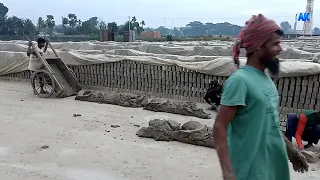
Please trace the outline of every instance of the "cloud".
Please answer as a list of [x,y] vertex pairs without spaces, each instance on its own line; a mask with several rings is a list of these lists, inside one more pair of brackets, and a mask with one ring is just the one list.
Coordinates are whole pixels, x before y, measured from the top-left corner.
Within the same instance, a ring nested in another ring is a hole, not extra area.
[[268,9],[251,9],[253,10],[249,10],[242,12],[241,13],[241,14],[252,15],[263,14],[269,11]]

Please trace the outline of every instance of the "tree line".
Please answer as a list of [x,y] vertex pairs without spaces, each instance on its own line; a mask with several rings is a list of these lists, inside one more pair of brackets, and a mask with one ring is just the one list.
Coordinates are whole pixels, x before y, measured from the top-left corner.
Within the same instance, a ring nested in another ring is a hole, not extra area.
[[[145,31],[158,31],[163,35],[169,34],[173,36],[178,36],[182,37],[187,36],[202,36],[219,35],[234,36],[238,34],[240,34],[239,33],[243,27],[226,22],[222,23],[218,23],[214,24],[209,22],[207,23],[203,23],[199,21],[194,21],[187,24],[186,27],[175,28],[171,29],[161,26],[157,28],[145,28]],[[293,29],[288,21],[284,21],[280,23],[281,30],[282,29],[283,30],[285,34],[297,34],[298,32]],[[316,35],[320,35],[320,29],[316,26],[313,30],[313,34]]]
[[46,15],[46,17],[39,17],[36,26],[29,18],[21,18],[14,16],[10,17],[6,16],[10,9],[0,2],[0,35],[16,36],[31,35],[37,35],[40,33],[44,33],[52,36],[53,35],[63,34],[64,35],[95,35],[99,34],[100,30],[109,30],[116,34],[122,35],[125,30],[126,32],[129,28],[129,22],[130,24],[130,29],[135,31],[138,35],[145,30],[144,29],[145,21],[138,22],[137,18],[134,15],[131,19],[130,22],[126,21],[123,25],[119,25],[115,22],[111,22],[107,23],[104,21],[98,21],[98,17],[92,17],[85,21],[83,21],[76,16],[76,14],[69,13],[66,17],[61,17],[61,24],[58,24],[54,16],[52,15]]
[[[145,28],[145,21],[138,21],[134,15],[130,21],[126,21],[123,25],[119,25],[115,22],[106,23],[105,21],[99,21],[97,17],[92,17],[85,21],[78,18],[76,14],[69,13],[66,17],[62,17],[60,23],[58,23],[53,15],[46,15],[46,17],[39,17],[36,26],[29,18],[21,18],[14,16],[8,17],[9,8],[2,3],[0,3],[0,35],[13,36],[34,35],[38,35],[39,33],[51,35],[71,35],[98,35],[101,30],[110,30],[116,35],[123,35],[123,32],[128,30],[130,25],[130,29],[135,31],[138,36],[144,31],[159,31],[162,36],[170,35],[178,37],[195,36],[206,36],[219,35],[234,36],[238,34],[243,27],[238,25],[231,24],[227,22],[221,23],[213,23],[209,22],[205,23],[198,21],[193,21],[189,23],[184,27],[175,27],[171,29],[163,26],[156,28]],[[285,33],[294,34],[296,33],[288,22],[284,21],[279,24]],[[320,35],[320,29],[316,26],[313,31],[315,35]]]
[[[280,26],[282,30],[283,30],[285,34],[297,34],[296,30],[294,30],[294,27],[293,29],[291,25],[288,21],[284,21],[280,23]],[[320,29],[317,27],[316,26],[313,30],[313,35],[320,35]]]
[[145,31],[158,31],[163,35],[170,35],[179,37],[192,36],[204,36],[221,35],[232,36],[236,35],[241,31],[242,27],[237,25],[231,24],[227,22],[221,23],[210,23],[212,22],[203,23],[199,21],[193,21],[188,23],[185,27],[175,27],[172,29],[167,28],[163,26],[161,26],[157,28],[145,28]]
[[189,23],[184,27],[169,29],[163,26],[156,28],[144,28],[145,24],[143,20],[139,22],[135,16],[133,16],[130,21],[126,21],[123,25],[119,25],[115,22],[106,23],[105,21],[99,21],[97,17],[92,17],[85,21],[78,18],[76,14],[69,13],[66,17],[61,17],[61,21],[59,24],[53,15],[46,15],[46,17],[39,17],[37,21],[36,25],[29,19],[18,18],[17,16],[7,17],[7,13],[9,12],[9,8],[2,3],[0,3],[0,35],[21,36],[24,34],[37,35],[40,33],[45,33],[49,35],[95,35],[99,34],[100,30],[110,30],[116,35],[123,35],[123,32],[129,29],[136,31],[136,35],[140,35],[144,31],[160,31],[162,36],[170,35],[177,36],[193,36],[216,35],[234,35],[239,33],[242,27],[240,26],[231,24],[227,22],[214,24],[209,22],[207,23],[203,23],[199,21],[194,21]]

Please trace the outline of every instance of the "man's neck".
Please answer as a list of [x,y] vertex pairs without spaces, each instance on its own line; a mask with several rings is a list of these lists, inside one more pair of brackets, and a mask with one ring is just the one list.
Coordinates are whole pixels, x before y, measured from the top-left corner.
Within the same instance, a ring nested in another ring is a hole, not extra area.
[[247,63],[246,65],[251,66],[261,71],[261,72],[265,72],[265,67],[266,69],[265,65],[262,65],[259,60],[250,58],[248,58]]

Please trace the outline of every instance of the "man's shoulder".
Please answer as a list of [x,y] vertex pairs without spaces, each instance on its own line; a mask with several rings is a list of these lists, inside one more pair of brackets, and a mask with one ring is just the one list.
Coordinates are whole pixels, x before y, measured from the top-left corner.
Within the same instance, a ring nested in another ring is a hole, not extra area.
[[248,76],[247,70],[246,72],[244,69],[239,69],[231,75],[230,76],[228,79],[229,81],[232,80],[242,81],[246,81],[246,80]]

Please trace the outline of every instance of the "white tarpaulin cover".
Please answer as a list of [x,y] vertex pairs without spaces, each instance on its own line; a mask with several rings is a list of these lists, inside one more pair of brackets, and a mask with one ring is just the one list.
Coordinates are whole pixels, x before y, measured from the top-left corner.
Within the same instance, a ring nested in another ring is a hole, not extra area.
[[[127,60],[139,61],[145,63],[163,65],[175,65],[208,74],[220,76],[228,76],[233,73],[236,69],[232,59],[232,42],[213,41],[211,42],[185,42],[163,43],[134,42],[130,43],[102,42],[75,42],[51,43],[64,62],[68,65],[84,65]],[[320,58],[320,52],[319,43],[301,42],[286,42],[282,44],[284,50],[280,57],[283,62],[281,64],[281,71],[280,76],[285,77],[300,76],[316,74],[320,74],[320,64],[311,62],[316,61]],[[11,73],[19,72],[27,70],[29,59],[26,54],[28,41],[0,41],[0,75]],[[50,48],[44,57],[55,57]],[[242,56],[240,64],[245,65],[246,59]]]

